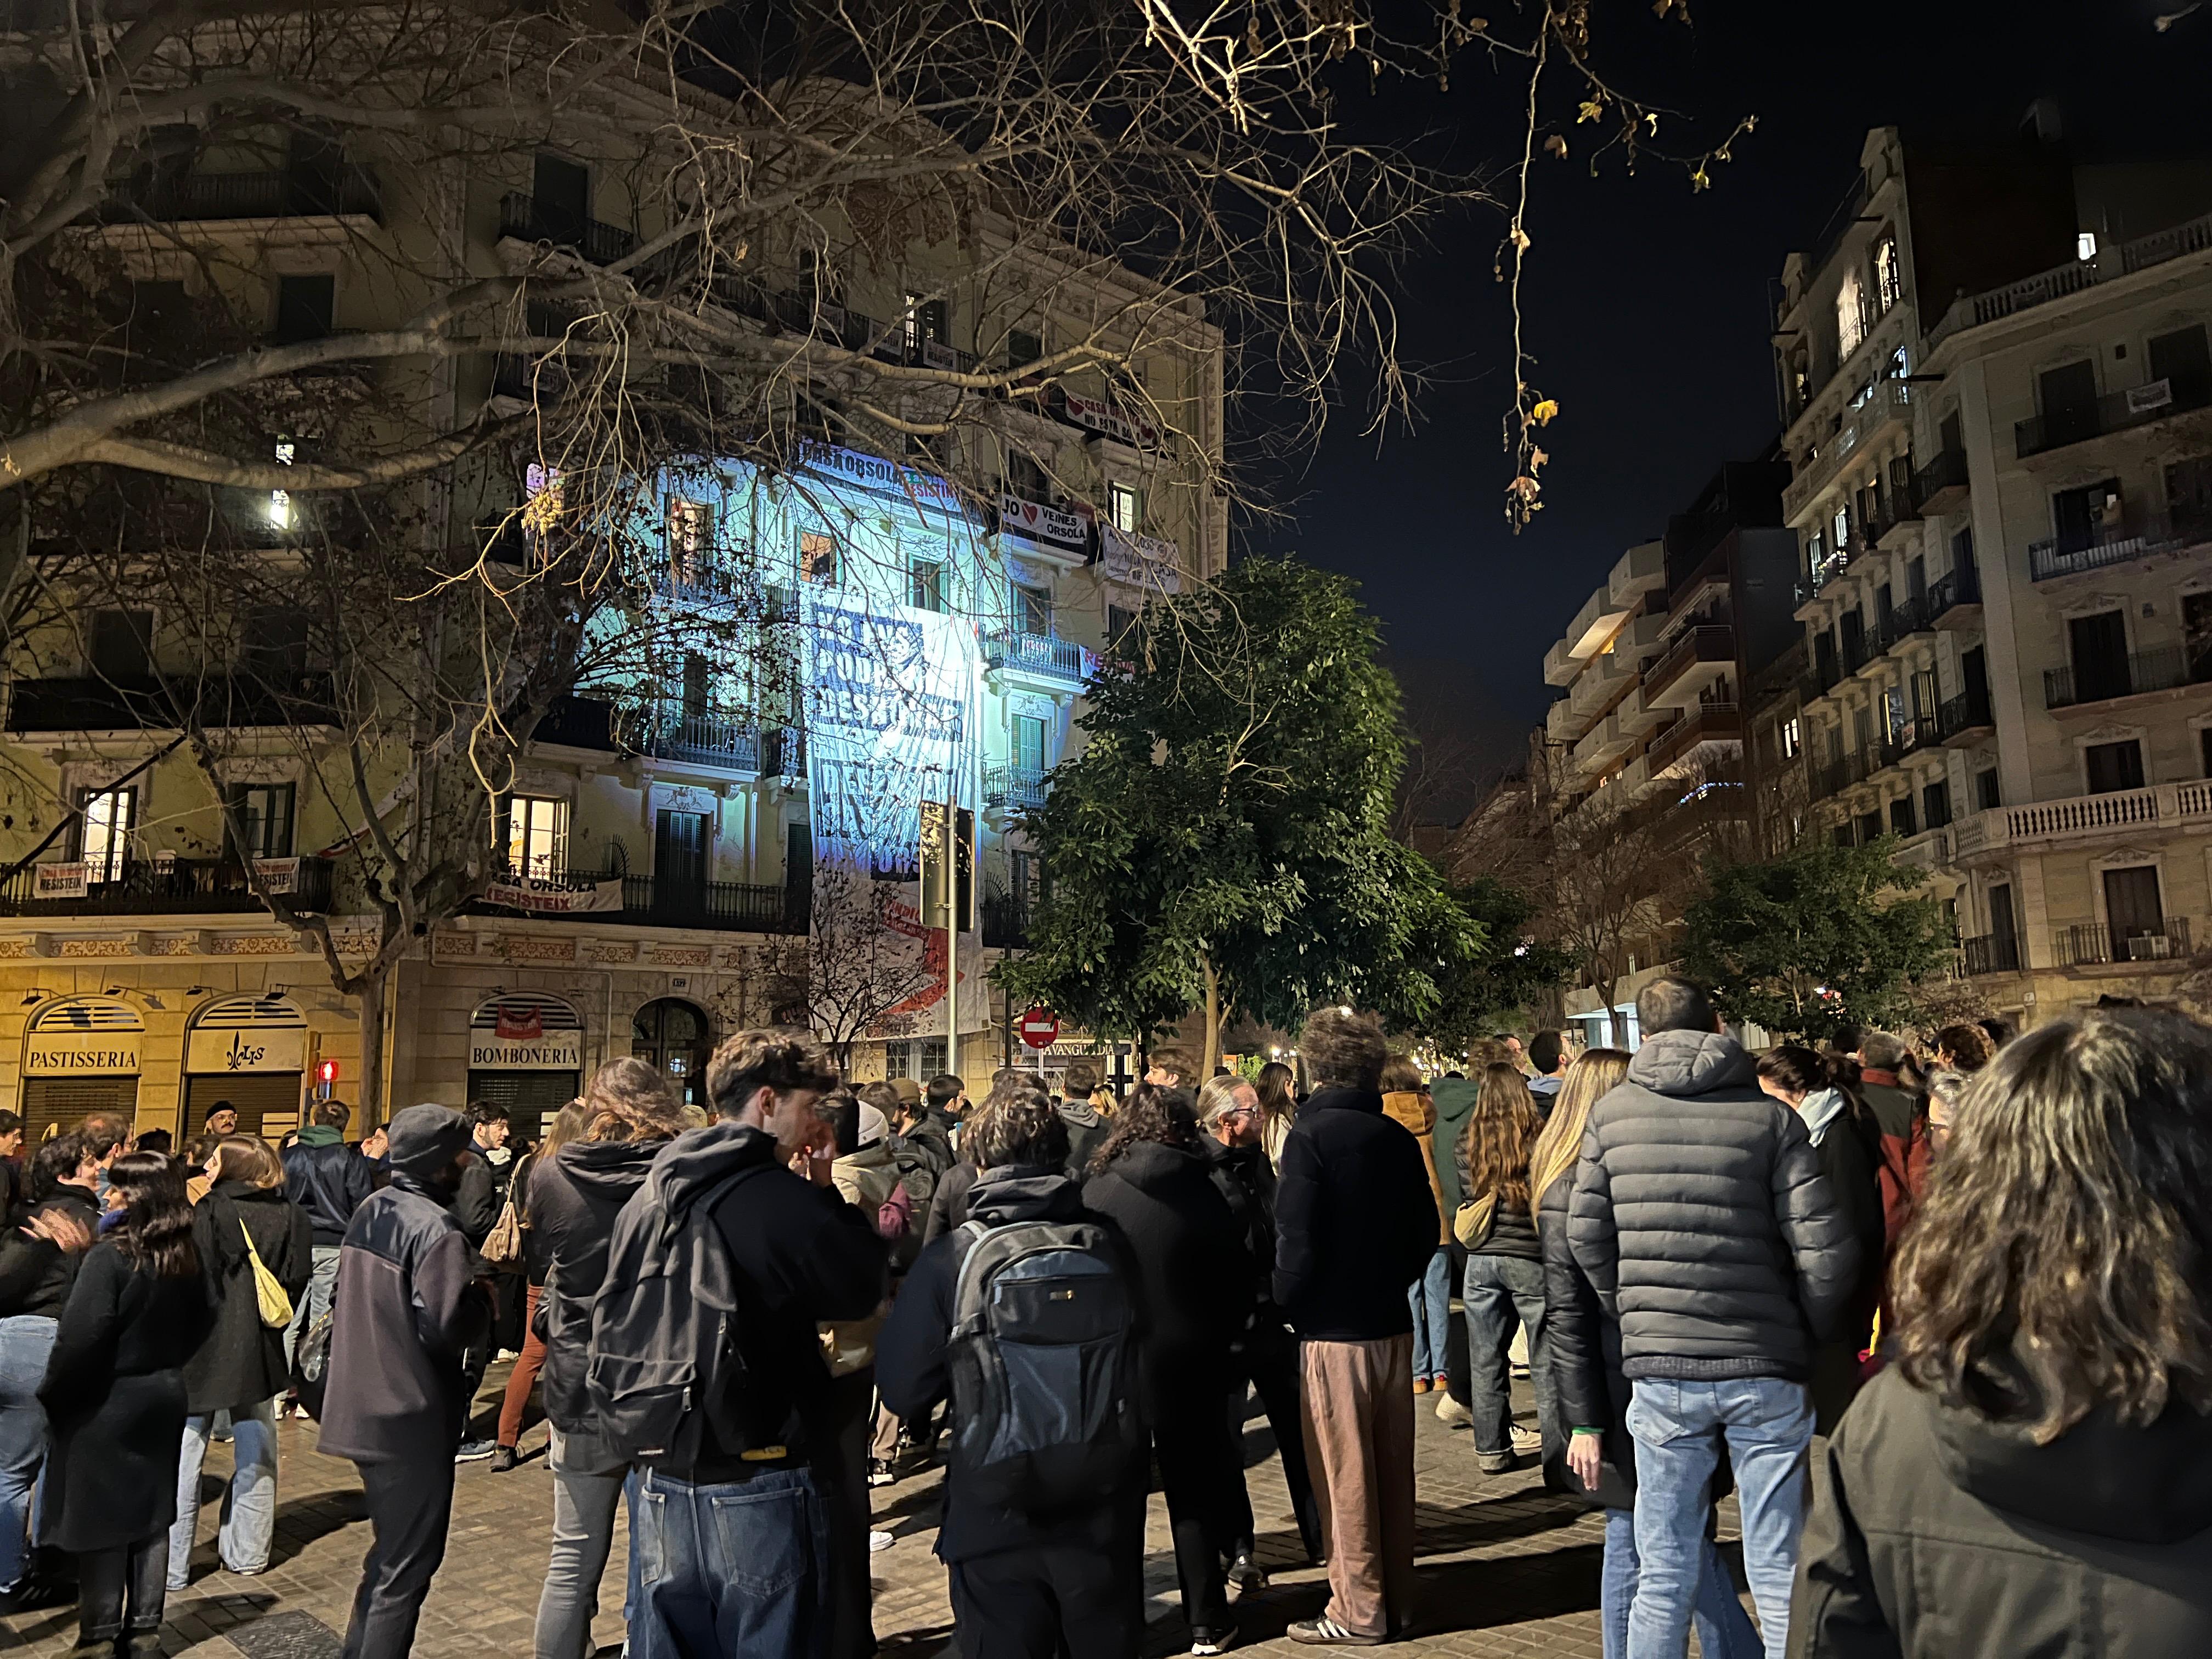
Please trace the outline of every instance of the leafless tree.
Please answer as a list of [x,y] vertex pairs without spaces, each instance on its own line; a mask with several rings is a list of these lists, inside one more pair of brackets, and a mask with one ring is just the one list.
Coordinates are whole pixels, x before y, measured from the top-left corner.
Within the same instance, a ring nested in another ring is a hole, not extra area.
[[796,956],[787,967],[804,969],[785,988],[783,999],[805,1007],[813,1030],[830,1048],[841,1066],[849,1068],[854,1045],[866,1036],[910,1035],[929,1023],[944,1004],[923,1005],[930,992],[940,987],[946,967],[944,932],[922,927],[918,915],[899,914],[894,884],[874,882],[848,864],[830,863],[816,871],[811,897],[811,927],[802,963]]

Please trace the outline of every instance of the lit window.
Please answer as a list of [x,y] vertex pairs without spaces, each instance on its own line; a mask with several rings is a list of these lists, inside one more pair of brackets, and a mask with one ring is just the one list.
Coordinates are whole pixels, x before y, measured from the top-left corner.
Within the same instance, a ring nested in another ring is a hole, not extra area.
[[87,880],[94,884],[120,881],[124,877],[130,839],[135,825],[136,788],[128,787],[88,793],[84,799],[81,836],[81,857],[88,867]]
[[2077,234],[2077,258],[2083,261],[2094,259],[2097,255],[2099,246],[2097,234],[2093,231],[2082,231]]
[[1876,301],[1880,313],[1885,314],[1902,298],[1902,280],[1896,240],[1893,234],[1885,234],[1876,245],[1874,256]]
[[1125,484],[1112,482],[1108,488],[1109,520],[1115,529],[1126,534],[1139,534],[1141,515],[1141,498],[1138,489]]
[[513,872],[534,877],[550,877],[562,872],[566,866],[568,803],[561,799],[517,795],[508,798],[508,866]]
[[1848,505],[1839,505],[1835,510],[1832,524],[1833,545],[1836,551],[1839,554],[1848,550],[1850,542],[1850,526]]
[[[272,526],[278,529],[289,529],[292,520],[292,506],[290,494],[283,489],[271,490],[269,506],[269,516]],[[294,441],[289,438],[278,438],[274,444],[274,458],[279,465],[289,465],[294,464],[296,451]]]
[[801,577],[807,581],[832,586],[836,584],[838,578],[836,546],[834,538],[826,532],[801,532],[799,540],[799,560]]
[[678,499],[670,504],[668,538],[672,568],[678,580],[697,581],[703,574],[714,539],[714,508],[708,504]]
[[1845,270],[1837,301],[1839,359],[1849,359],[1865,338],[1868,325],[1866,296],[1857,270],[1854,267]]
[[1782,751],[1785,758],[1796,758],[1802,751],[1802,737],[1799,720],[1794,717],[1783,723],[1780,728]]

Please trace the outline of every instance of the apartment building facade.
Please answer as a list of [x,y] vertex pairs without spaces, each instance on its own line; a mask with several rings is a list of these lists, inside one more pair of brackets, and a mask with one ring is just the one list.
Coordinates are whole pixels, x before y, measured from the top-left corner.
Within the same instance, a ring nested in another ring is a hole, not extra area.
[[2171,998],[2188,981],[2211,894],[2203,836],[2212,762],[2212,548],[2207,545],[2207,320],[2212,320],[2212,178],[2188,167],[2081,167],[2046,151],[1957,163],[1923,158],[1887,130],[1869,135],[1849,221],[1819,258],[1789,262],[1777,346],[1794,476],[1785,500],[1802,550],[1805,668],[1794,684],[1770,684],[1753,721],[1759,753],[1802,750],[1802,786],[1774,785],[1777,812],[1797,812],[1808,831],[1856,842],[1888,832],[1957,913],[1962,972],[2000,1009],[2030,1024],[2112,994]]
[[[696,1099],[712,1044],[743,1024],[804,1020],[817,823],[849,809],[809,754],[806,617],[834,609],[945,639],[967,704],[946,800],[972,817],[975,867],[963,889],[957,1032],[865,1036],[853,1051],[858,1077],[988,1072],[1010,1041],[1010,1011],[983,978],[994,953],[1018,945],[1036,869],[1019,823],[1073,742],[1085,679],[1152,598],[1217,573],[1226,563],[1226,501],[1206,482],[1218,471],[1222,416],[1222,339],[1196,307],[1096,257],[1060,260],[1024,309],[1005,271],[1043,259],[983,213],[966,241],[916,236],[896,261],[835,273],[784,248],[724,289],[717,324],[769,337],[824,331],[886,362],[952,368],[1033,362],[1114,313],[1153,319],[1130,376],[1069,381],[1006,412],[994,437],[870,448],[826,426],[774,466],[750,457],[687,453],[637,471],[649,559],[636,599],[653,614],[652,659],[579,684],[538,726],[495,803],[482,895],[432,927],[393,971],[379,1030],[334,987],[318,951],[267,913],[244,871],[327,920],[343,957],[367,951],[374,930],[349,908],[343,851],[363,828],[333,802],[311,711],[319,664],[288,644],[282,617],[241,618],[211,662],[204,617],[161,614],[122,586],[76,592],[11,665],[1,744],[33,805],[0,829],[0,855],[22,864],[0,896],[0,1103],[23,1112],[36,1134],[100,1107],[188,1133],[218,1097],[267,1134],[293,1124],[319,1065],[337,1062],[337,1094],[349,1098],[367,1044],[380,1045],[392,1102],[497,1100],[530,1129],[601,1061],[635,1052],[664,1067]],[[445,274],[617,264],[668,227],[672,205],[639,192],[625,156],[550,147],[465,174],[408,174],[374,152],[304,155],[270,169],[266,147],[116,180],[118,204],[82,229],[123,264],[149,326],[166,304],[216,298],[283,340],[388,326],[417,304],[430,248]],[[559,359],[483,356],[426,375],[411,365],[369,373],[387,393],[425,403],[424,425],[526,409]],[[185,679],[204,714],[210,684],[224,687],[222,787],[250,845],[227,832],[216,794],[163,711]],[[459,522],[496,520],[486,557],[527,570],[533,495],[517,514],[458,508]],[[281,560],[288,502],[275,492],[263,538]]]
[[[1638,850],[1652,896],[1612,991],[1584,984],[1565,993],[1565,1012],[1590,1043],[1611,1042],[1616,1015],[1633,1042],[1635,994],[1672,958],[1676,915],[1665,872],[1691,870],[1716,843],[1747,833],[1750,811],[1744,761],[1744,690],[1794,643],[1795,539],[1780,526],[1780,491],[1787,474],[1774,462],[1726,465],[1659,538],[1626,550],[1546,656],[1546,679],[1565,691],[1535,737],[1540,801],[1548,817],[1557,859],[1575,860],[1577,848]],[[1628,895],[1589,895],[1582,908],[1601,909]],[[1622,868],[1618,878],[1632,884],[1638,872]]]

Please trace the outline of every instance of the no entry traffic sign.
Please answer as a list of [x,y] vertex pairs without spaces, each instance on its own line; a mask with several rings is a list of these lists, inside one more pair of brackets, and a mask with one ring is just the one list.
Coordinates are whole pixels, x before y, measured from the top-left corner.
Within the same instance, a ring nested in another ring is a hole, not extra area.
[[1044,1008],[1032,1007],[1024,1013],[1019,1023],[1019,1035],[1025,1046],[1040,1050],[1048,1048],[1057,1040],[1060,1028],[1056,1015]]

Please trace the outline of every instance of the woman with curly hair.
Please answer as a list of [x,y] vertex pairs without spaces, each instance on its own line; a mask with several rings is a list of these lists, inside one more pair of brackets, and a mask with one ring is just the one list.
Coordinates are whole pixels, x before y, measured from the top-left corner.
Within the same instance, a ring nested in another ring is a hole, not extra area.
[[[1085,1208],[1113,1222],[1128,1244],[1146,1315],[1138,1358],[1146,1406],[1166,1498],[1182,1600],[1194,1654],[1214,1654],[1234,1643],[1223,1559],[1235,1540],[1227,1534],[1243,1476],[1227,1423],[1234,1371],[1231,1345],[1243,1332],[1254,1308],[1254,1269],[1243,1232],[1197,1148],[1200,1129],[1189,1097],[1180,1091],[1142,1083],[1115,1120],[1111,1133],[1095,1157],[1082,1194]],[[1239,1561],[1240,1580],[1249,1589],[1265,1581],[1247,1555]]]
[[2008,1043],[1969,1086],[1894,1273],[1897,1363],[1868,1385],[1830,1443],[1802,1544],[1791,1620],[1792,1656],[2179,1655],[2212,1652],[2212,1320],[2207,1293],[2212,1234],[2212,1030],[2176,1012],[2115,1009],[2042,1026]]
[[53,1449],[46,1470],[47,1504],[40,1541],[76,1555],[79,1576],[79,1652],[126,1644],[131,1659],[157,1656],[166,1594],[169,1528],[176,1517],[179,1468],[189,1403],[183,1369],[208,1332],[211,1311],[181,1166],[161,1153],[131,1152],[112,1164],[100,1238],[86,1254],[62,1314],[40,1397],[52,1425]]

